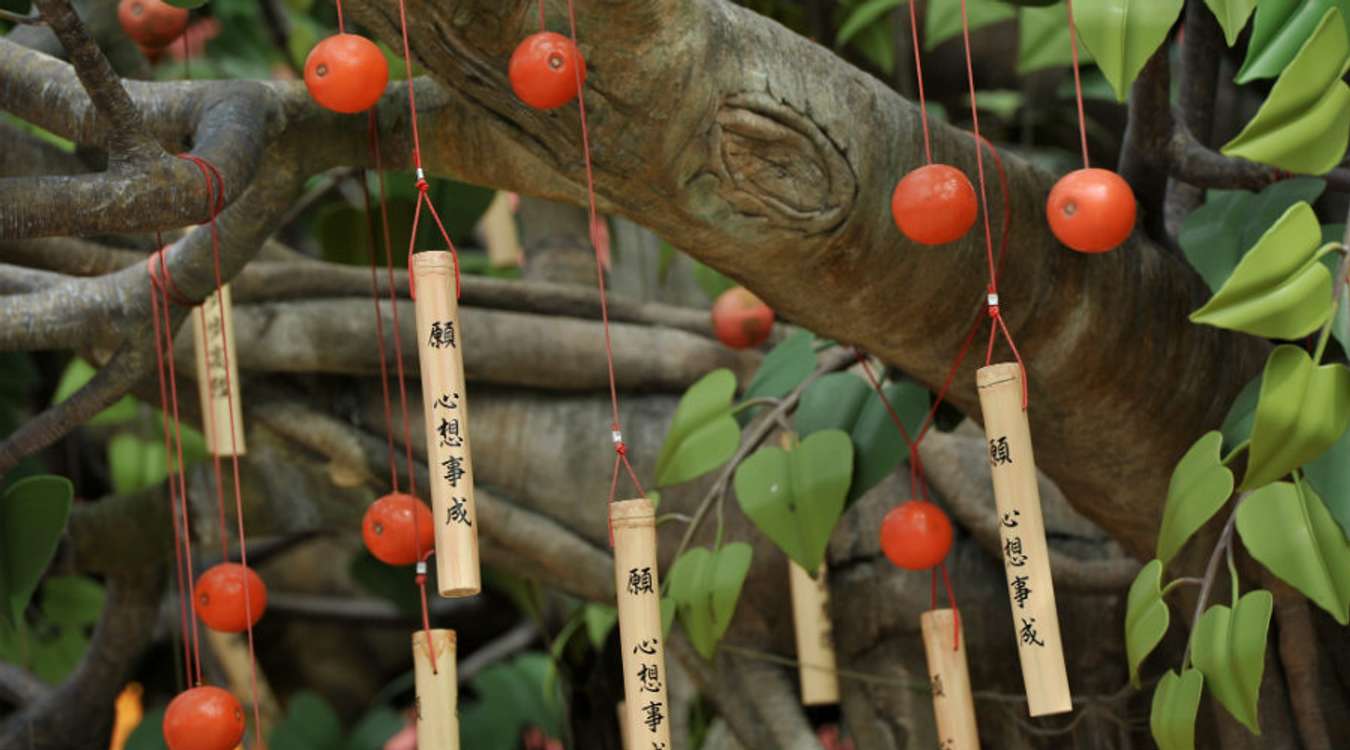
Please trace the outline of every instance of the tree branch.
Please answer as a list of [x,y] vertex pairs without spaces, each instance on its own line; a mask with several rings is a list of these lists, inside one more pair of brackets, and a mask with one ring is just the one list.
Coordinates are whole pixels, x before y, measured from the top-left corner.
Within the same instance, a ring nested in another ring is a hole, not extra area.
[[0,698],[17,707],[21,707],[42,699],[50,692],[51,688],[35,676],[18,665],[4,662],[0,662]]

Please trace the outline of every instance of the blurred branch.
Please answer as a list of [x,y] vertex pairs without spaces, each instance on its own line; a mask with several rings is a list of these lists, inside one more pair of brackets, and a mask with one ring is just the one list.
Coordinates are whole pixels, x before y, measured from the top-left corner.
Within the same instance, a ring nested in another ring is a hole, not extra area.
[[51,688],[29,672],[18,665],[0,661],[0,697],[14,706],[21,707],[45,697],[50,692]]

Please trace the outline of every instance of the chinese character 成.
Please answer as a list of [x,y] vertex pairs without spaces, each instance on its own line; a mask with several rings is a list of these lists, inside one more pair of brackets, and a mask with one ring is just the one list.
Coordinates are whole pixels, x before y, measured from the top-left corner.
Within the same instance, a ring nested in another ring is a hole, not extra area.
[[447,517],[446,524],[459,523],[468,526],[472,526],[472,522],[468,515],[466,505],[466,498],[462,497],[453,497],[451,506],[447,510]]
[[1035,628],[1035,617],[1030,618],[1021,618],[1022,624],[1019,633],[1020,640],[1025,645],[1036,645],[1044,648],[1045,644],[1040,638]]

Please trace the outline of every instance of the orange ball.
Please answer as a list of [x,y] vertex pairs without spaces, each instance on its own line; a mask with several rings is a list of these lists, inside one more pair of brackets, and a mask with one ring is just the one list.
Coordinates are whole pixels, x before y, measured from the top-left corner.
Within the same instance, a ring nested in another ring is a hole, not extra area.
[[547,110],[561,107],[576,98],[579,90],[579,83],[584,84],[586,73],[585,61],[579,50],[570,38],[554,32],[539,32],[528,37],[518,45],[511,57],[508,72],[511,84],[516,96],[531,107]]
[[1086,253],[1102,253],[1113,249],[1123,243],[1133,231],[1137,209],[1135,197],[1128,183],[1116,173],[1107,170],[1093,168],[1073,171],[1059,180],[1049,194],[1046,210],[1052,232],[1065,245],[1076,251]]
[[158,0],[120,0],[118,7],[118,20],[125,33],[143,49],[161,49],[177,39],[185,30],[189,17],[189,11]]
[[893,193],[891,206],[893,218],[900,231],[911,240],[926,245],[938,245],[953,242],[964,236],[974,224],[978,214],[976,194],[969,180],[962,171],[946,164],[931,164],[910,172],[897,185]]
[[252,570],[236,563],[228,562],[214,565],[199,577],[194,586],[194,609],[199,619],[209,628],[216,631],[234,633],[241,632],[256,624],[263,614],[267,605],[267,589],[261,578]]
[[313,48],[307,58],[304,71],[305,84],[312,98],[322,106],[335,112],[350,114],[365,111],[376,104],[385,91],[388,81],[388,63],[376,44],[362,36],[351,34],[337,34],[324,39]]
[[775,317],[773,310],[752,293],[743,287],[735,287],[722,293],[714,303],[711,313],[715,336],[725,345],[734,349],[746,349],[760,346],[770,335]]
[[412,565],[434,546],[434,519],[426,504],[415,497],[404,493],[391,493],[376,500],[367,510],[363,518],[362,535],[366,547],[376,558],[390,565]]
[[888,512],[882,522],[880,536],[882,550],[894,565],[909,570],[925,570],[935,567],[945,559],[951,547],[953,539],[953,528],[946,514],[933,503],[921,500],[909,500]]
[[238,700],[230,693],[217,687],[202,686],[189,689],[175,697],[166,710],[162,726],[164,738],[169,750],[232,750],[239,746],[245,731],[244,712]]

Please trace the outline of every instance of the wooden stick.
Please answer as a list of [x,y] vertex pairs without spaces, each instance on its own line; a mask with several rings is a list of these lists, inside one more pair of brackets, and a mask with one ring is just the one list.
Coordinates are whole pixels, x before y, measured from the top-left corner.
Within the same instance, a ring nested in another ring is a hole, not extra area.
[[429,631],[435,655],[435,668],[427,646],[428,631],[418,629],[412,636],[416,699],[416,729],[417,747],[421,750],[458,750],[460,744],[457,699],[456,634],[455,630],[433,629]]
[[471,460],[468,407],[461,349],[462,340],[451,253],[442,251],[417,253],[412,256],[416,322],[433,514],[436,522],[435,540],[438,589],[442,597],[474,596],[481,590],[474,490],[474,477]]
[[634,750],[629,735],[630,728],[626,701],[619,701],[616,706],[621,740],[621,746],[622,750]]
[[815,577],[794,561],[789,560],[789,579],[796,638],[802,704],[808,706],[837,704],[839,700],[839,687],[836,669],[836,658],[829,609],[829,597],[827,567],[823,561]]
[[939,742],[938,747],[942,750],[976,750],[980,749],[971,685],[968,671],[964,634],[955,634],[956,620],[952,609],[938,609],[925,612],[920,616],[921,631],[928,663]]
[[[192,327],[199,397],[202,411],[202,423],[208,451],[217,456],[244,455],[246,451],[232,309],[230,286],[228,284],[220,288],[220,305],[215,294],[209,295],[204,302],[193,310]],[[222,310],[227,342],[221,339]],[[231,407],[233,411],[234,441],[231,440]],[[229,377],[226,377],[226,355],[228,355]]]
[[1001,363],[978,369],[977,384],[986,430],[1012,616],[1030,715],[1039,716],[1072,711],[1072,700],[1066,672],[1028,420],[1023,405],[1022,371],[1017,363]]
[[519,267],[523,253],[515,220],[510,207],[511,201],[506,191],[498,191],[479,221],[476,230],[483,240],[490,264],[493,268]]
[[634,749],[671,748],[669,705],[666,683],[667,676],[660,609],[660,594],[653,504],[645,498],[611,503],[610,521],[614,539],[615,574],[627,713],[627,735]]

